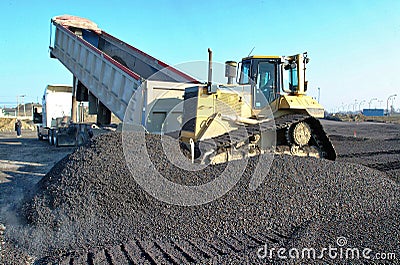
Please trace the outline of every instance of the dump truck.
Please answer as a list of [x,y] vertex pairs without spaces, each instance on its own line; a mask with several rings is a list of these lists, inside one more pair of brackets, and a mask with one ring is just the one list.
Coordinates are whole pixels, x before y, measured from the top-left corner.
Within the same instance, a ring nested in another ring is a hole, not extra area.
[[47,139],[51,145],[60,146],[72,146],[81,145],[87,142],[93,134],[91,130],[91,124],[77,123],[71,122],[71,113],[72,103],[71,99],[72,91],[72,86],[68,85],[54,85],[46,85],[42,101],[42,110],[40,113],[36,107],[33,112],[33,119],[37,129],[37,135],[39,140]]
[[[52,18],[51,22],[55,29],[55,36],[50,47],[51,58],[57,58],[74,76],[72,98],[88,98],[90,109],[97,109],[97,116],[104,117],[101,122],[108,122],[111,111],[123,121],[127,110],[139,117],[140,124],[150,133],[162,133],[161,128],[165,131],[178,131],[183,148],[189,148],[192,154],[196,153],[197,161],[216,163],[223,162],[265,152],[273,152],[303,156],[312,156],[334,160],[337,156],[334,148],[318,120],[323,117],[324,109],[318,102],[306,95],[307,83],[305,76],[306,65],[309,60],[306,53],[289,56],[252,56],[244,58],[239,64],[236,84],[233,84],[236,63],[232,61],[227,63],[228,75],[228,84],[224,85],[211,84],[211,50],[208,82],[198,80],[126,43],[100,29],[92,21],[74,16],[65,15]],[[242,156],[231,156],[232,150],[241,149]],[[211,140],[214,144],[206,145],[209,149],[200,148],[201,144]],[[176,116],[173,123],[165,118],[172,113]],[[239,132],[233,142],[230,136],[233,132]],[[133,98],[140,88],[141,97]],[[245,127],[245,134],[237,129]],[[97,104],[102,107],[91,108]]]

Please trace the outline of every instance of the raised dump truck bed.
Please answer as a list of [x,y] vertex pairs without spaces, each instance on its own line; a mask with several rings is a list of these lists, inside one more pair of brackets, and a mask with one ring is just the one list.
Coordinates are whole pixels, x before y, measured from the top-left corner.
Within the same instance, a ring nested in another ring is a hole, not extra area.
[[[88,20],[72,16],[60,16],[52,19],[52,23],[55,27],[55,35],[54,42],[50,48],[52,57],[59,59],[62,64],[71,71],[74,76],[84,87],[121,120],[123,120],[126,109],[133,95],[140,85],[144,84],[153,87],[161,87],[168,92],[168,84],[172,84],[172,87],[176,87],[178,82],[181,92],[176,97],[182,97],[184,87],[193,85],[199,81],[151,56],[107,33],[99,29],[96,24]],[[141,123],[146,124],[145,119]],[[132,104],[135,109],[136,104]],[[147,105],[141,107],[146,108]]]

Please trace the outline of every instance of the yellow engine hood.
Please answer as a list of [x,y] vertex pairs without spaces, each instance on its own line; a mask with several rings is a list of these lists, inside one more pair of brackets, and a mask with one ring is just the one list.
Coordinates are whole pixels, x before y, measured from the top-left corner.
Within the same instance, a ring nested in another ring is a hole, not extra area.
[[321,105],[315,100],[312,97],[304,95],[282,95],[271,104],[272,109],[274,113],[285,110],[292,110],[291,113],[294,110],[301,111],[305,111],[311,116],[318,118],[324,118],[324,109],[322,105]]

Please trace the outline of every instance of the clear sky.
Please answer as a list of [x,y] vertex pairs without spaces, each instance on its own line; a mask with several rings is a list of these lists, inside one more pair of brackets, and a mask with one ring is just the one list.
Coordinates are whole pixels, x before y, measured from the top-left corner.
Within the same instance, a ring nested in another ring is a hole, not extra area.
[[[0,106],[15,104],[17,95],[26,95],[26,102],[36,101],[41,98],[45,85],[55,83],[72,83],[72,76],[57,59],[50,59],[48,50],[50,31],[50,20],[53,16],[68,14],[87,18],[97,23],[100,28],[130,44],[171,65],[198,60],[207,60],[207,47],[213,48],[215,61],[238,60],[244,57],[255,47],[253,54],[262,55],[289,55],[307,51],[311,60],[308,66],[309,95],[316,97],[320,86],[322,104],[329,110],[336,109],[342,105],[377,98],[383,101],[381,107],[386,106],[386,98],[392,94],[399,94],[395,101],[395,107],[400,109],[400,0],[365,0],[327,1],[323,0],[283,1],[262,0],[250,1],[177,1],[119,1],[101,0],[93,1],[71,0],[65,1],[43,0],[38,1],[26,0],[1,0],[0,47]],[[376,100],[371,107],[379,107],[380,103]],[[361,106],[368,107],[368,103]]]

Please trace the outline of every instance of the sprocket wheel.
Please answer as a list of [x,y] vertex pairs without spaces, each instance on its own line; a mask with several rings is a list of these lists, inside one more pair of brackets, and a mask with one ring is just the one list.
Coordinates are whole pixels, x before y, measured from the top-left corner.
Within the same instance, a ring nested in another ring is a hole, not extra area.
[[311,129],[309,125],[305,122],[297,122],[299,123],[292,124],[288,129],[287,135],[288,139],[289,142],[297,145],[301,147],[307,145],[311,138]]

